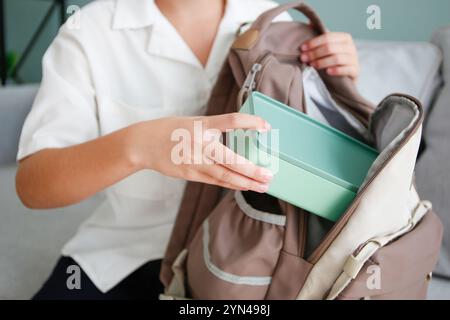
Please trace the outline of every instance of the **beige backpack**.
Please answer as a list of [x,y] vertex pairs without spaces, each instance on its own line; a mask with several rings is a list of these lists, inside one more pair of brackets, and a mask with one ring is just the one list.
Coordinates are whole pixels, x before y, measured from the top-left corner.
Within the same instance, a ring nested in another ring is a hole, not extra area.
[[[360,96],[351,80],[344,77],[331,77],[322,71],[316,85],[325,86],[333,100],[330,104],[338,115],[380,152],[353,202],[339,220],[333,224],[268,195],[249,192],[238,192],[200,183],[188,183],[162,267],[161,279],[166,289],[161,299],[357,299],[368,298],[391,299],[422,299],[426,297],[427,284],[438,257],[442,235],[442,227],[429,202],[420,200],[414,185],[414,168],[420,142],[423,113],[420,102],[410,96],[394,94],[384,99],[376,108]],[[208,104],[207,115],[237,112],[250,90],[256,90],[308,114],[303,92],[302,74],[306,67],[299,62],[299,47],[305,41],[326,31],[318,16],[301,1],[277,7],[262,14],[245,33],[238,36],[233,45]],[[291,7],[301,12],[310,20],[309,24],[298,22],[271,22],[278,15]]]

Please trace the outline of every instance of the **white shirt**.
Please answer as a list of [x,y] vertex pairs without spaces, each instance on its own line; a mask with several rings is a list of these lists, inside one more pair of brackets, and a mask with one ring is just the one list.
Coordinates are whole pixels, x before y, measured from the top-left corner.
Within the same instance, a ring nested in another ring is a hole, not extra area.
[[[103,0],[93,2],[82,9],[78,16],[79,28],[72,28],[78,23],[70,20],[61,29],[43,58],[43,78],[38,95],[25,123],[19,145],[18,160],[45,148],[55,148],[71,146],[91,140],[143,120],[182,115],[199,115],[203,113],[210,93],[236,33],[242,23],[254,20],[261,13],[277,4],[264,0],[229,0],[205,69],[174,28],[162,14],[152,0]],[[102,292],[108,291],[128,275],[145,263],[163,257],[179,206],[185,185],[184,181],[167,177],[153,171],[145,170],[132,175],[104,191],[106,199],[86,222],[82,224],[74,238],[65,245],[62,254],[73,258]],[[278,18],[285,20],[290,17],[286,14]]]

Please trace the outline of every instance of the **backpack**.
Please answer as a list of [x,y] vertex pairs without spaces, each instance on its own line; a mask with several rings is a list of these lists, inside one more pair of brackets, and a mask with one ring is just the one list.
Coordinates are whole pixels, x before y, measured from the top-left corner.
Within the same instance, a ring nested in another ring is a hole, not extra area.
[[[332,77],[319,70],[318,85],[325,86],[332,100],[330,104],[338,115],[354,128],[365,140],[380,152],[352,203],[337,222],[332,224],[299,208],[265,194],[229,190],[216,186],[193,182],[188,182],[162,264],[160,277],[165,289],[162,299],[425,299],[428,282],[438,258],[442,236],[442,226],[428,201],[420,200],[414,184],[414,168],[420,142],[423,117],[421,103],[413,97],[401,94],[390,95],[376,107],[360,96],[352,80],[346,77]],[[309,112],[303,92],[302,75],[306,67],[299,62],[299,46],[308,39],[327,32],[320,19],[311,8],[300,1],[278,6],[260,15],[248,30],[238,36],[233,44],[208,103],[206,115],[212,115],[236,112],[253,89],[305,113]],[[275,17],[289,9],[300,11],[309,19],[309,24],[298,22],[271,22]]]

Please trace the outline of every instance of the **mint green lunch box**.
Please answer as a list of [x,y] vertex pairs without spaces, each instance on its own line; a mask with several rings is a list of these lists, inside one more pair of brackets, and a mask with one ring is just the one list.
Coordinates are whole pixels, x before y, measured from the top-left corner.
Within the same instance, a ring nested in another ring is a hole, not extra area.
[[258,133],[254,131],[235,130],[230,136],[231,148],[241,155],[258,165],[268,168],[275,174],[267,193],[310,212],[332,221],[336,221],[350,205],[378,154],[376,150],[341,132],[329,126],[325,125],[294,109],[258,92],[252,92],[240,110],[241,113],[253,114],[261,117],[271,124],[272,130],[267,133]]

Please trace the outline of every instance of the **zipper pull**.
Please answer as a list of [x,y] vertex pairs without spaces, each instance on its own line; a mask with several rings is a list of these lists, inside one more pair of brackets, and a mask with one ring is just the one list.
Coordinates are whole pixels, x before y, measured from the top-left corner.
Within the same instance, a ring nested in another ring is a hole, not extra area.
[[242,105],[244,101],[248,96],[251,91],[255,89],[256,85],[255,80],[257,73],[261,71],[262,69],[262,64],[258,63],[254,63],[252,67],[245,80],[242,87],[239,92],[237,98],[237,106],[238,110]]
[[255,79],[258,72],[261,71],[262,67],[263,66],[259,63],[255,63],[252,67],[250,72],[247,76],[244,82],[243,87],[247,92],[254,90],[256,86]]

